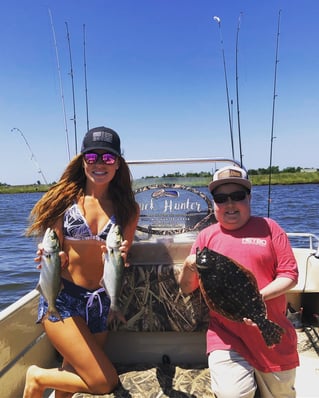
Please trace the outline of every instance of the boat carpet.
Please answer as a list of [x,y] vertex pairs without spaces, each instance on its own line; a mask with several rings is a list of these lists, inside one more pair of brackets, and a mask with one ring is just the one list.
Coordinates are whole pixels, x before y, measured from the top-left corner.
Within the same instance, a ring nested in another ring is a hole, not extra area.
[[134,365],[116,366],[119,374],[120,381],[119,385],[113,393],[101,395],[93,395],[85,393],[75,393],[72,398],[163,398],[167,397],[172,398],[215,398],[214,394],[210,391],[210,379],[209,368],[202,366],[194,367],[180,366],[169,364],[161,365]]
[[[164,398],[168,397],[173,398],[213,398],[215,397],[210,388],[210,376],[208,368],[204,366],[190,366],[166,364],[156,365],[148,365],[116,365],[119,375],[120,381],[119,385],[113,393],[101,395],[95,395],[84,393],[75,393],[72,398]],[[298,341],[298,350],[301,357],[314,359],[316,367],[319,355],[319,327],[307,327],[297,331]],[[304,379],[302,373],[299,378]],[[302,365],[297,371],[302,369]],[[258,397],[258,391],[255,396]]]

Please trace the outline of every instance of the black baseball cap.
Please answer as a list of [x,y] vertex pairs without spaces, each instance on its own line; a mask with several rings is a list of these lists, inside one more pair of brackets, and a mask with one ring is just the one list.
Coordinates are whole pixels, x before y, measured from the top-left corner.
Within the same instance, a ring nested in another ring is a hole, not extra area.
[[85,153],[89,151],[100,149],[107,151],[121,157],[121,152],[120,139],[119,135],[113,130],[107,127],[101,126],[102,127],[91,128],[86,134],[83,140],[81,149],[81,153]]

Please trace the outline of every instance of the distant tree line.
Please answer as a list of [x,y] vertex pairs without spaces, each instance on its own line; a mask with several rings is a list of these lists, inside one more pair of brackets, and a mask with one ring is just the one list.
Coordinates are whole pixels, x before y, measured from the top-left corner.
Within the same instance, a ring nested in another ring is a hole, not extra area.
[[[281,170],[280,171],[279,166],[274,166],[266,168],[250,169],[248,171],[249,176],[250,175],[264,175],[284,173],[296,173],[301,172],[305,169],[301,167],[287,167]],[[162,178],[169,177],[167,178],[186,177],[199,177],[204,178],[213,176],[212,175],[212,173],[208,172],[200,171],[202,172],[188,172],[184,174],[179,172],[164,174],[163,174]],[[144,178],[156,178],[159,176],[147,176],[145,177],[141,177]],[[314,169],[314,171],[318,171],[318,169]]]
[[[162,178],[167,178],[186,177],[211,177],[213,173],[201,171],[203,172],[192,172],[182,173],[178,172],[165,174],[162,175]],[[144,176],[146,177],[141,177],[142,179],[153,178],[158,178],[158,176]]]
[[280,170],[278,166],[273,166],[271,167],[266,168],[250,169],[248,170],[248,174],[251,175],[267,175],[271,174],[288,173],[295,173],[300,172],[304,169],[300,167],[289,167],[285,168],[282,170]]
[[[266,168],[250,169],[248,171],[249,176],[256,175],[267,175],[271,174],[290,173],[299,173],[306,170],[318,172],[319,169],[307,169],[300,167],[287,167],[281,170],[280,171],[279,166],[274,166]],[[177,172],[173,173],[163,174],[162,178],[176,178],[178,177],[189,178],[193,177],[198,178],[211,178],[214,171],[210,172],[206,171],[199,172],[188,172],[184,173]],[[145,176],[140,179],[156,178],[160,178],[157,176]],[[10,185],[0,182],[0,187],[5,187]],[[38,185],[41,185],[41,182],[39,180],[35,183]],[[55,185],[55,181],[51,183]]]

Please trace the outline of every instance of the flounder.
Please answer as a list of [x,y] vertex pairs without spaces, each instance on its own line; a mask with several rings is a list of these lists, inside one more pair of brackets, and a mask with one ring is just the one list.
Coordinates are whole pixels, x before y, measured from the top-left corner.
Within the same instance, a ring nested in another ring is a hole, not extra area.
[[243,322],[243,318],[247,318],[256,323],[261,332],[263,338],[269,347],[280,342],[284,329],[267,318],[267,313],[265,304],[258,288],[256,279],[253,273],[232,259],[205,247],[203,250],[197,249],[196,256],[196,264],[199,275],[199,283],[202,294],[210,310],[214,311],[233,321]]

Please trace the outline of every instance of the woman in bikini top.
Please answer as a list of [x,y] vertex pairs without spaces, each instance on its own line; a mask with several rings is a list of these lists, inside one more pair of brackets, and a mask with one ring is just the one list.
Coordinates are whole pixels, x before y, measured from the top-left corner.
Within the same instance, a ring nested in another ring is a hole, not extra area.
[[[31,213],[31,224],[26,234],[42,236],[48,227],[54,228],[59,238],[62,249],[61,256],[62,269],[61,276],[70,283],[91,291],[101,288],[100,283],[103,272],[103,254],[105,250],[105,239],[109,229],[115,221],[121,226],[124,240],[121,249],[124,260],[132,243],[139,215],[139,207],[135,200],[131,185],[131,175],[127,164],[121,155],[120,138],[114,130],[104,127],[90,129],[83,139],[81,153],[73,158],[58,181],[36,204]],[[47,370],[33,365],[27,371],[25,388],[23,398],[41,398],[48,387],[55,389],[55,398],[69,398],[76,392],[99,394],[110,393],[118,384],[118,375],[113,365],[105,354],[104,349],[107,333],[107,325],[102,332],[92,333],[84,318],[72,315],[62,321],[52,322],[44,316],[42,321],[46,334],[64,358],[61,368]]]
[[100,241],[105,242],[107,236],[112,224],[115,224],[115,218],[113,215],[106,223],[102,230],[96,234],[93,234],[85,218],[82,214],[80,209],[77,203],[74,203],[71,207],[67,209],[64,215],[63,226],[63,233],[64,239],[75,240],[89,240],[91,239]]

